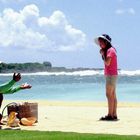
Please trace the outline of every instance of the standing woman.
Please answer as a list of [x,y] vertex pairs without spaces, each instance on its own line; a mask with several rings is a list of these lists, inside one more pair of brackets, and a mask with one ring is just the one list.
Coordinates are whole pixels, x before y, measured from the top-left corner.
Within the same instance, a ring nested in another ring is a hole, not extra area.
[[116,49],[112,46],[111,41],[110,35],[104,34],[96,38],[95,39],[95,43],[100,46],[100,53],[104,62],[104,73],[106,80],[106,95],[108,102],[108,114],[105,116],[100,118],[100,120],[117,120],[117,105],[116,90],[117,74],[118,76],[117,65],[117,58]]

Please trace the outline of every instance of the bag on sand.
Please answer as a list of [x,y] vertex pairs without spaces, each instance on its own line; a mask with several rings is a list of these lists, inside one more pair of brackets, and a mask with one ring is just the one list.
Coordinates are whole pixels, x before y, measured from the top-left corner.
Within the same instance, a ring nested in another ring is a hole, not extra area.
[[29,117],[34,118],[33,120],[37,119],[36,120],[35,122],[38,122],[38,103],[31,103],[25,102],[23,103],[17,103],[8,105],[7,109],[8,113],[8,115],[12,112],[17,112],[18,114],[17,113],[17,117],[20,121],[22,118],[31,118]]

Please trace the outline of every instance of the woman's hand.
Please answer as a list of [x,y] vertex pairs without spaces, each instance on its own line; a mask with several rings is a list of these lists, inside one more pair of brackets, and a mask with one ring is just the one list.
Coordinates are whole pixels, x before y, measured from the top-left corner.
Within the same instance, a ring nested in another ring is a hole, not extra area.
[[104,54],[104,50],[102,49],[100,49],[100,53],[102,57],[103,60],[105,60]]
[[100,49],[100,53],[103,57],[104,55],[104,50],[102,49]]

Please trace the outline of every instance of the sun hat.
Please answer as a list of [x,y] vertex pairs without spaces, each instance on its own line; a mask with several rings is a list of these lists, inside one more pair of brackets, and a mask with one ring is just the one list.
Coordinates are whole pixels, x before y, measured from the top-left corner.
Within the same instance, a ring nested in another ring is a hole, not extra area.
[[99,40],[100,38],[105,40],[109,42],[110,44],[111,42],[111,37],[110,36],[106,34],[103,34],[99,36],[94,39],[95,42],[98,46],[99,44]]

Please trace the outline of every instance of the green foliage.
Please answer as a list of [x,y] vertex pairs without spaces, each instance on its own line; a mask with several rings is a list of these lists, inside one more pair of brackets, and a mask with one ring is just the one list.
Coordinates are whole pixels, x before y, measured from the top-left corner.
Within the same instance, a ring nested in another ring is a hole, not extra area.
[[37,63],[38,62],[34,63],[8,63],[10,64],[2,63],[0,65],[0,73],[5,73],[12,72],[12,73],[16,71],[17,72],[35,72],[46,71],[50,70],[52,66],[50,62],[43,62],[43,64],[41,63]]
[[5,64],[7,63],[1,63],[0,66],[0,73],[6,73],[21,72],[26,72],[30,73],[35,72],[42,72],[46,71],[51,72],[72,72],[76,71],[91,70],[104,70],[101,68],[73,68],[57,67],[52,67],[52,64],[51,63],[46,61],[47,62],[39,63],[38,62],[32,63],[11,63]]

